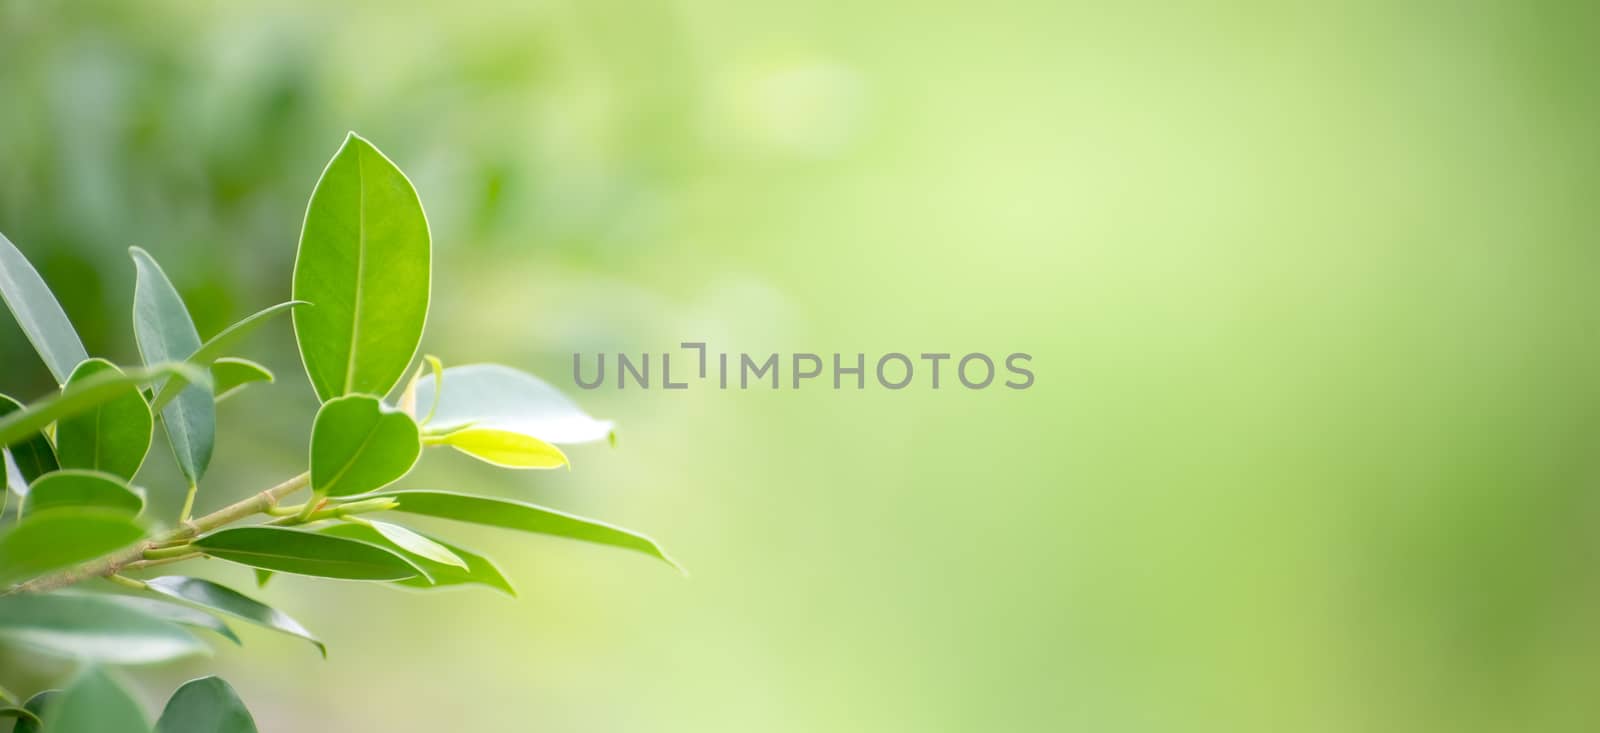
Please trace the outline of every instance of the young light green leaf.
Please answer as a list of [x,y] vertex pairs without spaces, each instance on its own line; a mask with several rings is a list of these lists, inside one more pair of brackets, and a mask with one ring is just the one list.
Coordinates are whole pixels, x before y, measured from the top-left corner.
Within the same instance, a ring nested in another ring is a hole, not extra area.
[[442,545],[404,526],[374,520],[367,523],[390,543],[404,550],[408,553],[436,563],[454,566],[464,570],[467,566],[464,560]]
[[[8,447],[12,462],[17,470],[17,475],[13,477],[8,475],[5,481],[20,495],[25,495],[31,482],[40,476],[55,470],[59,467],[54,447],[41,430],[34,430],[24,438]],[[15,417],[23,411],[23,406],[8,397],[0,394],[0,418]]]
[[38,273],[11,241],[0,233],[0,299],[4,301],[24,333],[59,384],[64,384],[75,367],[88,357],[81,340],[58,302]]
[[321,401],[353,393],[385,396],[404,375],[419,346],[428,310],[431,284],[431,247],[428,223],[415,190],[404,174],[369,142],[352,132],[326,167],[308,203],[294,272],[293,295],[316,304],[293,313],[297,340],[310,381]]
[[[56,440],[58,459],[63,467],[103,471],[131,480],[143,463],[151,442],[153,426],[153,416],[139,387],[134,384],[124,384],[119,395],[85,412],[63,419],[56,426]],[[106,360],[94,358],[84,361],[75,369],[68,381],[69,385],[82,382],[104,372],[120,374],[121,370]]]
[[48,733],[149,733],[150,729],[138,704],[120,685],[96,667],[86,669],[46,707],[44,730]]
[[515,598],[515,589],[496,564],[484,556],[433,536],[417,534],[446,549],[464,561],[465,568],[444,564],[407,552],[371,527],[356,524],[340,523],[318,528],[319,533],[369,542],[406,555],[414,563],[426,571],[431,579],[420,576],[394,582],[399,585],[421,589],[472,584],[483,585],[500,590]]
[[[201,369],[206,369],[223,357],[227,350],[265,323],[272,317],[296,307],[310,305],[304,301],[289,301],[269,307],[233,324],[207,341],[184,361]],[[159,412],[189,384],[186,379],[175,377],[163,385],[152,402],[152,409]]]
[[207,580],[180,576],[165,576],[146,581],[149,590],[191,604],[306,640],[314,645],[326,657],[326,646],[296,620],[281,612],[229,588]]
[[211,366],[211,371],[214,385],[213,390],[218,403],[241,390],[247,385],[258,382],[275,383],[275,375],[267,367],[243,358],[226,357],[215,360]]
[[139,514],[145,506],[144,496],[132,489],[122,477],[102,472],[77,469],[67,469],[44,475],[33,483],[22,505],[24,517],[43,511],[81,507],[99,508],[124,513],[130,516]]
[[[132,247],[130,253],[137,269],[133,316],[135,340],[146,365],[185,361],[200,348],[201,342],[190,315],[179,294],[155,260],[139,247]],[[191,384],[161,410],[162,422],[180,470],[191,483],[198,483],[209,465],[215,442],[215,404],[211,389]]]
[[103,372],[88,377],[80,382],[69,384],[58,393],[28,404],[25,409],[0,416],[0,446],[10,447],[42,431],[51,423],[77,415],[122,395],[127,384],[142,385],[154,379],[180,375],[205,388],[209,395],[210,378],[207,373],[180,363],[168,363],[147,368],[125,369],[121,373]]
[[89,561],[133,544],[144,536],[144,530],[128,512],[94,507],[62,508],[30,514],[15,526],[0,531],[0,588],[33,578],[46,573]]
[[[427,425],[429,435],[447,434],[468,426],[498,429],[530,436],[551,444],[564,445],[606,440],[614,428],[613,423],[592,418],[553,386],[527,373],[498,364],[476,364],[446,368],[441,377],[430,375],[419,380],[416,397],[417,410],[434,402],[437,393],[437,407]],[[437,389],[442,380],[446,389]]]
[[566,455],[559,449],[543,441],[528,435],[492,428],[471,427],[426,440],[431,445],[444,445],[490,464],[506,468],[521,469],[547,469],[570,465]]
[[33,695],[23,706],[33,717],[19,717],[12,733],[38,733],[42,728],[41,722],[46,708],[60,694],[61,690],[46,690]]
[[246,707],[232,688],[220,678],[212,676],[190,681],[179,688],[169,700],[155,728],[155,733],[258,733],[254,721]]
[[103,596],[84,594],[25,594],[0,597],[0,637],[48,654],[110,664],[145,664],[161,662],[192,655],[209,653],[209,647],[179,626]]
[[563,537],[636,551],[655,557],[681,570],[680,566],[647,536],[601,522],[522,502],[447,492],[406,490],[375,494],[371,498],[387,497],[399,501],[398,511],[483,525]]
[[363,395],[351,395],[326,401],[318,412],[313,425],[311,445],[311,483],[313,490],[328,496],[345,496],[373,491],[400,479],[415,465],[421,450],[420,436],[416,425],[409,416],[386,408],[378,398]]
[[403,557],[376,545],[287,528],[252,526],[224,530],[202,537],[193,543],[194,548],[213,557],[260,569],[318,577],[354,580],[399,580],[422,574],[421,570]]

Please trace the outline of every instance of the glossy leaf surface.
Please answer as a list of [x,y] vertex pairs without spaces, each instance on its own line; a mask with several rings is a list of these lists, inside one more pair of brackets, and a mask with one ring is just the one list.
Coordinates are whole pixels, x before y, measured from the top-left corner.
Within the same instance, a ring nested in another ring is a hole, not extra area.
[[[293,308],[308,305],[305,301],[288,301],[267,308],[231,325],[207,341],[184,361],[197,368],[205,370],[218,360],[223,358],[227,351],[274,316],[287,312]],[[160,411],[189,384],[187,379],[176,377],[164,384],[152,403],[153,410]]]
[[430,444],[445,445],[465,454],[496,466],[518,469],[549,469],[569,465],[568,458],[561,450],[550,444],[529,435],[494,428],[470,427],[430,440]]
[[190,681],[179,688],[168,701],[155,728],[155,733],[257,733],[257,729],[248,710],[231,686],[218,677],[212,676]]
[[[17,477],[7,477],[7,485],[12,486],[18,494],[25,494],[29,484],[40,476],[55,470],[60,466],[54,447],[41,430],[34,430],[21,440],[12,444],[6,449],[10,451],[13,464],[17,470]],[[0,394],[0,419],[19,416],[24,410],[23,406],[6,396]],[[15,480],[21,478],[20,483]]]
[[437,397],[437,408],[427,426],[429,434],[445,434],[468,426],[494,428],[524,434],[555,445],[575,444],[606,440],[614,428],[613,422],[593,418],[553,386],[534,376],[510,367],[494,364],[475,364],[447,368],[442,372],[443,390],[438,389],[440,378],[431,374],[419,380],[416,392],[416,410],[425,414]]
[[196,654],[209,654],[209,648],[186,630],[170,622],[106,598],[87,594],[18,594],[0,598],[0,637],[52,655],[111,664],[141,664],[161,662]]
[[458,545],[430,535],[422,535],[447,549],[465,563],[465,568],[436,562],[407,552],[391,542],[374,528],[355,524],[334,524],[316,530],[321,533],[369,542],[406,555],[414,563],[426,571],[431,580],[420,576],[394,582],[408,587],[425,588],[476,584],[498,589],[511,596],[516,596],[515,589],[500,569],[492,560]]
[[203,579],[179,576],[165,576],[146,581],[149,590],[182,601],[308,641],[318,648],[322,655],[326,656],[326,646],[296,620],[286,614],[225,586]]
[[89,561],[133,544],[144,536],[144,530],[128,512],[94,508],[64,508],[29,514],[14,526],[0,530],[0,588],[33,578],[46,573]]
[[75,507],[90,507],[136,515],[144,509],[144,497],[135,491],[120,477],[103,472],[73,469],[68,469],[45,475],[34,482],[23,504],[23,512],[25,516],[53,509],[69,509]]
[[345,496],[369,492],[383,487],[401,478],[415,465],[422,449],[417,427],[408,415],[385,407],[378,398],[362,395],[352,395],[328,401],[319,410],[314,422],[311,443],[311,485],[314,490],[330,496]]
[[[146,365],[185,361],[200,348],[201,342],[190,315],[179,294],[155,260],[143,250],[136,247],[129,249],[137,270],[134,300],[134,332],[140,353]],[[215,442],[215,402],[209,386],[190,384],[160,410],[162,423],[180,470],[191,483],[197,483],[203,476],[210,462]]]
[[247,385],[258,382],[271,383],[275,382],[275,375],[267,368],[255,362],[246,359],[231,357],[225,357],[212,362],[211,369],[215,398],[219,402],[243,389]]
[[417,567],[401,556],[373,544],[286,528],[257,526],[223,530],[201,538],[193,543],[195,548],[211,556],[260,569],[319,577],[355,580],[399,580],[416,576],[422,572]]
[[0,296],[58,384],[64,384],[76,366],[88,357],[83,344],[59,303],[37,272],[10,240],[0,233]]
[[[153,416],[138,385],[124,383],[119,394],[86,411],[59,421],[56,430],[56,447],[58,460],[63,468],[103,471],[131,481],[143,463],[151,443],[153,424]],[[122,374],[118,367],[103,359],[90,359],[79,365],[69,379],[68,384],[81,383],[101,373]]]
[[106,372],[93,375],[77,383],[68,385],[59,392],[26,405],[24,409],[0,416],[0,446],[12,446],[45,429],[50,423],[82,413],[121,395],[125,386],[129,384],[142,385],[153,380],[180,375],[204,387],[209,392],[211,379],[207,373],[179,363],[168,363],[140,369],[124,369],[122,374]]
[[150,729],[138,704],[124,688],[98,668],[92,667],[86,669],[54,699],[46,707],[43,730],[47,733],[149,733]]

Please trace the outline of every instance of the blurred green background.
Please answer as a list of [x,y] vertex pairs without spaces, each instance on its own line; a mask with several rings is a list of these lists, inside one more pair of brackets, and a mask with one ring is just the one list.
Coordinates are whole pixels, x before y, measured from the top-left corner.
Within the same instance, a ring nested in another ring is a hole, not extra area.
[[[434,309],[423,347],[455,364],[500,360],[569,387],[572,352],[663,351],[691,339],[728,351],[1034,353],[1032,390],[572,391],[591,412],[620,422],[620,445],[575,448],[573,472],[504,474],[453,455],[431,455],[405,486],[499,492],[610,520],[653,534],[693,571],[688,581],[641,557],[581,544],[441,526],[449,537],[499,558],[522,592],[516,601],[484,591],[424,594],[284,577],[262,593],[332,642],[327,663],[303,643],[244,628],[246,648],[134,676],[152,709],[181,680],[216,670],[235,682],[266,731],[1593,731],[1600,722],[1600,492],[1599,210],[1600,7],[1591,3],[1168,3],[800,4],[705,2],[0,2],[0,228],[38,263],[95,354],[131,362],[129,245],[143,245],[166,265],[206,334],[285,297],[304,204],[323,164],[351,128],[374,141],[414,178],[432,222],[436,251]],[[301,470],[314,401],[282,323],[246,348],[282,378],[222,406],[220,449],[200,501],[209,509]],[[0,325],[0,391],[31,398],[50,388],[48,376],[9,321]],[[40,687],[61,670],[11,655],[0,662],[7,684]],[[142,482],[159,487],[172,472],[159,447]],[[196,571],[248,586],[248,572],[200,564]]]

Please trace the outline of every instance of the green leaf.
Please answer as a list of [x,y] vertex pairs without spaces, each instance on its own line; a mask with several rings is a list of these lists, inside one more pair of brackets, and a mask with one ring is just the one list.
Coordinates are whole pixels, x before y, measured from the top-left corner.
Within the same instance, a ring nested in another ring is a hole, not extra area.
[[433,561],[421,556],[410,553],[392,542],[374,528],[357,524],[340,523],[318,528],[319,533],[369,542],[405,555],[414,563],[426,571],[431,580],[420,576],[394,582],[408,587],[426,588],[474,584],[483,585],[500,590],[515,598],[515,589],[495,563],[482,555],[432,536],[416,533],[443,547],[465,562],[464,568]]
[[121,396],[127,384],[142,385],[155,379],[178,375],[205,387],[209,395],[210,378],[207,373],[179,363],[168,363],[140,369],[123,369],[121,373],[104,372],[93,375],[77,383],[67,385],[61,392],[38,400],[21,410],[0,416],[0,446],[12,446],[43,430],[51,423],[74,416]]
[[110,664],[144,664],[161,662],[196,654],[209,654],[209,647],[181,627],[145,612],[99,596],[84,594],[17,594],[0,597],[0,637],[54,655]]
[[400,479],[414,466],[420,454],[421,444],[417,427],[411,418],[403,413],[389,409],[377,398],[364,395],[352,395],[331,400],[323,404],[314,421],[311,444],[311,484],[314,491],[329,496],[345,496],[373,491]]
[[517,469],[547,469],[570,465],[567,457],[561,450],[543,441],[528,435],[492,428],[470,427],[428,440],[429,445],[446,445],[460,452],[496,466]]
[[75,367],[89,357],[75,330],[58,302],[38,273],[17,248],[4,235],[0,233],[0,300],[4,300],[24,333],[59,384],[64,384]]
[[[146,365],[185,361],[200,348],[201,342],[190,315],[179,294],[155,260],[139,247],[132,247],[129,251],[137,270],[133,316],[135,337],[141,355]],[[215,402],[210,388],[191,383],[161,409],[162,422],[180,470],[191,483],[198,483],[209,465],[215,442]]]
[[38,733],[42,727],[39,721],[43,718],[46,707],[60,695],[61,690],[46,690],[33,695],[24,705],[24,709],[33,714],[34,718],[20,717],[16,723],[13,733]]
[[33,578],[43,574],[95,559],[133,544],[144,536],[144,530],[131,515],[123,511],[86,507],[82,508],[63,508],[31,514],[10,529],[0,531],[0,588]]
[[121,512],[130,516],[139,514],[144,507],[144,498],[119,477],[108,473],[76,469],[68,469],[44,475],[34,482],[24,501],[22,511],[25,516],[53,509],[80,507],[91,507]]
[[601,522],[522,502],[447,492],[406,490],[376,494],[369,498],[388,497],[398,501],[397,511],[521,531],[557,536],[637,551],[657,558],[681,570],[680,566],[661,549],[656,542],[647,536]]
[[268,583],[271,579],[273,574],[271,571],[256,568],[252,570],[258,588],[265,588]]
[[180,576],[165,576],[146,581],[149,590],[188,603],[306,640],[316,646],[324,658],[327,654],[325,645],[296,620],[277,610],[224,586],[206,580]]
[[232,687],[218,677],[212,676],[190,681],[179,688],[169,700],[155,728],[155,733],[256,733],[257,729],[251,715]]
[[475,364],[445,368],[442,379],[446,389],[436,389],[441,379],[431,374],[419,380],[416,396],[417,411],[433,403],[437,392],[437,407],[426,427],[430,435],[447,434],[468,426],[498,429],[530,436],[551,444],[564,445],[606,440],[614,428],[614,423],[592,418],[553,386],[527,373],[498,364]]
[[208,555],[255,568],[318,577],[355,580],[399,580],[422,574],[421,570],[402,556],[372,544],[279,527],[254,526],[222,530],[195,541],[192,546]]
[[[206,369],[223,357],[227,350],[265,323],[272,317],[293,308],[310,304],[304,301],[287,301],[262,310],[230,326],[210,339],[184,361],[201,369]],[[187,379],[176,377],[164,384],[152,403],[152,410],[160,411],[189,384]]]
[[466,570],[466,562],[444,546],[404,526],[372,520],[367,523],[392,544],[404,550],[409,554],[418,556],[436,563],[454,566]]
[[120,685],[97,668],[91,666],[83,672],[49,704],[44,716],[46,733],[149,733],[150,729],[138,704]]
[[[123,384],[120,394],[85,412],[63,419],[58,423],[55,436],[59,461],[63,467],[103,471],[131,480],[143,463],[151,442],[153,426],[153,416],[139,387],[134,384]],[[69,385],[85,381],[100,373],[121,374],[121,370],[106,360],[95,358],[83,362],[74,371],[68,381]]]
[[29,721],[36,724],[40,721],[36,714],[22,707],[4,706],[0,708],[0,718],[17,718],[19,721],[19,725],[24,721]]
[[369,142],[352,132],[327,166],[313,192],[306,212],[294,273],[293,296],[316,305],[294,312],[297,340],[310,381],[321,401],[357,392],[385,396],[404,375],[419,346],[429,306],[431,245],[428,223],[415,190],[404,174]]
[[225,622],[207,612],[183,605],[147,597],[107,593],[96,596],[143,613],[150,616],[186,627],[211,631],[242,647],[242,641],[237,635]]
[[276,377],[269,369],[255,362],[242,358],[227,357],[218,359],[211,364],[211,371],[214,385],[213,389],[216,401],[220,402],[252,383],[258,382],[273,383]]
[[[58,459],[53,445],[40,429],[32,431],[19,441],[9,446],[13,463],[18,470],[18,477],[7,477],[6,482],[20,495],[25,495],[31,482],[40,476],[58,469]],[[0,417],[15,417],[24,410],[21,404],[8,397],[0,394]],[[21,478],[21,483],[16,482],[16,478]]]

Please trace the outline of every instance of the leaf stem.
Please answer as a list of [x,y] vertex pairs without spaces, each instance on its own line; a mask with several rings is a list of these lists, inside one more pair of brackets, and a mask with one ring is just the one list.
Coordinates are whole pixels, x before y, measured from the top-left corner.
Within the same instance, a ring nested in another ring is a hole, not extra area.
[[191,479],[188,485],[185,501],[179,516],[179,524],[187,523],[190,520],[197,492],[197,483]]

